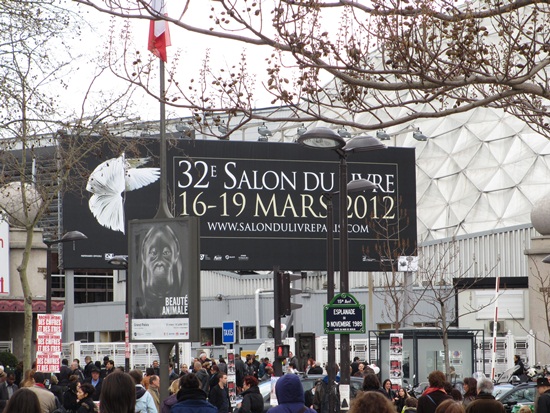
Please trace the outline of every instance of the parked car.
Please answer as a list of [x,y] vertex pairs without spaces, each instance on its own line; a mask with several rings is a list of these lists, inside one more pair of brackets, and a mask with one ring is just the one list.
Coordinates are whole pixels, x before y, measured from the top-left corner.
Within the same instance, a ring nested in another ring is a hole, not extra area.
[[515,385],[509,383],[503,384],[495,385],[493,395],[499,401],[503,403],[506,413],[511,413],[515,405],[533,405],[536,394],[536,382],[528,382]]

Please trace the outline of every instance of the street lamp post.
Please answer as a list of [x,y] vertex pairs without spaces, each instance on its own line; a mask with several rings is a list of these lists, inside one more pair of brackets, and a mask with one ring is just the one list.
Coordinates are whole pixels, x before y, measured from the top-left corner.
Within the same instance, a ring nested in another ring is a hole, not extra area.
[[67,242],[80,240],[87,239],[87,236],[81,232],[77,231],[69,231],[59,239],[55,240],[42,240],[47,247],[47,256],[46,279],[46,314],[51,314],[52,310],[52,272],[51,259],[52,245]]
[[[333,206],[332,200],[333,196],[339,193],[339,191],[322,194],[327,201],[327,221],[326,219],[327,230],[327,303],[331,302],[334,296],[335,291],[334,286],[334,234],[333,229],[334,225]],[[335,341],[335,334],[328,334],[327,340],[328,348],[328,364],[327,371],[330,385],[329,412],[335,413],[335,399],[336,393],[333,384],[336,378]],[[349,182],[346,186],[348,193],[375,189],[376,185],[365,179],[359,179]]]
[[129,303],[128,299],[129,295],[128,282],[128,275],[127,271],[128,267],[128,260],[125,256],[117,255],[109,260],[109,264],[115,266],[120,267],[126,271],[125,302],[125,372],[130,372],[130,359],[129,336],[129,328],[128,324],[129,318]]
[[[306,132],[296,140],[297,142],[305,146],[317,149],[334,150],[338,155],[340,159],[339,170],[339,175],[340,195],[339,193],[340,213],[339,221],[340,223],[340,293],[349,293],[349,288],[348,228],[347,206],[348,189],[347,180],[347,154],[349,153],[384,149],[386,146],[377,139],[370,136],[361,136],[355,137],[346,142],[344,139],[331,129],[324,127],[319,127]],[[349,334],[340,334],[340,381],[341,385],[349,386],[350,380],[350,339]]]

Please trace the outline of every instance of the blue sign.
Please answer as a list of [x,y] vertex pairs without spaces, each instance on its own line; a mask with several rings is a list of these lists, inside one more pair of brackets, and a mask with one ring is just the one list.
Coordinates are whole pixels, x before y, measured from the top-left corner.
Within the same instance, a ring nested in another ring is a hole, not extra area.
[[225,344],[235,344],[237,341],[237,322],[235,321],[229,321],[227,322],[223,322],[222,327],[222,343]]

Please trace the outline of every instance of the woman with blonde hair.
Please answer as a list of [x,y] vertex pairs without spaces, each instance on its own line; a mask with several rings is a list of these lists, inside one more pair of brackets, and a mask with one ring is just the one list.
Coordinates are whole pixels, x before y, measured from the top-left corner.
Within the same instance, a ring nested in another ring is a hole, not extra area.
[[21,382],[20,387],[30,387],[34,386],[35,382],[34,378],[35,370],[33,369],[29,369],[25,371],[23,380]]
[[172,406],[178,402],[177,399],[177,394],[180,388],[180,380],[178,379],[173,381],[168,389],[170,396],[164,400],[161,408],[161,412],[159,413],[170,413]]

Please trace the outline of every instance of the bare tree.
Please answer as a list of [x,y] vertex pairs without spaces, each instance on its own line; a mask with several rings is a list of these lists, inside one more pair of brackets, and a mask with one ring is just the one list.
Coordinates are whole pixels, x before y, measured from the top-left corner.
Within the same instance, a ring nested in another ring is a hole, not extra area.
[[[153,10],[150,0],[75,0],[81,3],[115,16],[132,19],[166,19],[175,28],[202,36],[229,40],[247,47],[249,51],[228,67],[214,67],[207,53],[202,70],[191,79],[179,78],[177,68],[182,62],[176,57],[169,70],[170,82],[165,96],[161,96],[148,86],[152,60],[136,55],[126,43],[123,52],[128,62],[119,75],[175,107],[192,109],[198,115],[211,112],[226,112],[230,124],[233,115],[244,115],[243,119],[230,126],[230,131],[255,118],[283,121],[309,122],[319,120],[333,124],[348,125],[358,130],[375,130],[427,118],[438,118],[482,107],[499,108],[526,121],[529,125],[550,137],[548,117],[550,46],[550,12],[545,0],[513,0],[505,3],[488,1],[464,2],[423,0],[418,2],[374,0],[370,2],[281,0],[270,2],[242,0],[190,0],[170,3],[169,16],[161,16]],[[252,112],[257,93],[256,85],[272,94],[272,104],[291,106],[293,113],[282,118]],[[265,68],[264,76],[257,79],[249,72],[252,62]],[[264,62],[259,61],[263,50],[270,50]]]
[[418,276],[421,284],[427,292],[423,299],[433,310],[419,315],[432,323],[435,323],[435,327],[440,330],[442,339],[444,354],[445,371],[449,374],[450,370],[449,337],[449,332],[452,327],[457,327],[459,318],[475,313],[494,304],[494,298],[482,306],[476,308],[468,304],[460,313],[455,305],[456,299],[460,292],[472,287],[481,279],[489,276],[495,268],[485,268],[480,271],[474,263],[467,268],[463,267],[459,256],[460,250],[457,242],[453,240],[436,245],[428,254],[421,254],[419,262],[419,269]]
[[62,235],[47,225],[47,217],[54,213],[53,226],[57,228],[57,214],[55,210],[61,193],[72,185],[82,189],[82,180],[86,175],[83,159],[93,156],[100,156],[105,147],[119,145],[118,140],[102,123],[124,118],[128,111],[128,98],[131,94],[131,88],[126,87],[119,95],[112,95],[109,100],[91,102],[88,95],[92,92],[95,82],[105,69],[98,68],[78,109],[72,112],[66,112],[58,97],[58,89],[66,86],[65,77],[75,61],[68,47],[63,43],[64,35],[78,35],[77,24],[78,18],[53,1],[30,2],[8,1],[1,4],[0,29],[4,36],[0,48],[0,203],[0,209],[7,217],[11,225],[23,228],[27,234],[23,256],[17,267],[24,297],[24,336],[22,345],[24,368],[31,368],[31,346],[33,319],[32,309],[33,295],[29,281],[28,267],[36,228],[41,227],[54,239]]
[[[409,245],[409,240],[399,235],[410,225],[410,217],[406,209],[399,207],[399,219],[370,219],[372,230],[378,239],[373,252],[365,251],[369,256],[374,255],[380,262],[382,286],[374,290],[376,295],[383,300],[384,305],[381,311],[383,319],[391,320],[396,333],[402,328],[407,326],[407,318],[416,313],[416,308],[427,290],[423,290],[419,293],[414,293],[412,279],[414,275],[410,269],[411,261],[406,261],[407,256],[413,260],[418,252],[415,245]],[[401,268],[404,258],[407,265]],[[403,204],[399,199],[398,205]]]

